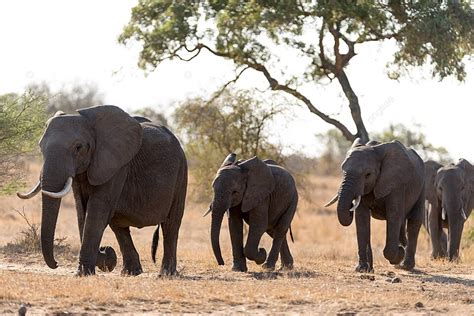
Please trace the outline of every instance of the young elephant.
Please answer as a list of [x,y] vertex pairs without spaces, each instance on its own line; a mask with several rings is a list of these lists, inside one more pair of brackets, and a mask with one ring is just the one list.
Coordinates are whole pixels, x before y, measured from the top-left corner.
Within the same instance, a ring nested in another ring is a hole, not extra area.
[[[359,261],[355,271],[362,272],[368,272],[373,271],[373,263],[370,239],[370,217],[381,220],[386,220],[387,224],[386,235],[386,245],[383,251],[385,257],[392,264],[400,264],[403,269],[412,269],[415,265],[415,255],[419,230],[422,223],[424,204],[424,171],[423,162],[414,150],[405,148],[400,142],[383,143],[371,142],[364,146],[358,138],[354,143],[342,165],[343,179],[339,192],[326,206],[330,205],[339,200],[337,208],[339,222],[344,226],[348,226],[352,223],[354,210],[355,211]],[[408,232],[408,241],[405,230],[406,223]]]
[[[247,271],[246,258],[254,261],[258,264],[264,264],[264,269],[273,270],[279,254],[281,254],[282,267],[290,269],[293,267],[293,260],[287,243],[286,236],[297,207],[298,196],[294,179],[287,170],[277,165],[274,161],[268,160],[263,161],[256,157],[243,161],[236,161],[236,154],[232,153],[225,159],[220,168],[213,183],[214,197],[209,210],[205,215],[212,211],[211,241],[214,253],[219,265],[224,265],[221,253],[219,241],[220,229],[224,213],[228,212],[229,225],[233,256],[233,271]],[[258,248],[261,237],[266,232],[274,239],[268,258],[265,249]],[[249,226],[248,237],[245,247],[243,247],[243,219]]]
[[[459,255],[459,249],[464,223],[471,213],[474,206],[474,168],[466,159],[461,159],[455,164],[450,164],[444,167],[439,163],[432,161],[425,162],[425,176],[426,198],[430,206],[426,211],[426,226],[429,233],[432,245],[432,257],[436,258],[448,256],[449,260],[456,260]],[[448,236],[444,233],[443,228],[448,228]]]

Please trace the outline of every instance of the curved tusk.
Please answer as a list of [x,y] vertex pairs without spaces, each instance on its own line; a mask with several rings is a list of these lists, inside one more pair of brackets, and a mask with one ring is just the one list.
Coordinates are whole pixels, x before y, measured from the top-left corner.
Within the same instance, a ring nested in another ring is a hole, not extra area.
[[464,220],[467,220],[467,216],[465,211],[464,208],[461,208],[461,214]]
[[336,202],[338,201],[338,194],[336,194],[331,200],[324,205],[324,207],[328,207],[332,205]]
[[71,190],[73,179],[72,177],[69,177],[66,182],[65,186],[64,187],[61,191],[57,192],[51,192],[44,190],[42,190],[42,193],[50,197],[55,198],[61,198],[65,196]]
[[446,212],[445,208],[442,208],[442,215],[441,213],[442,217],[442,220],[446,220]]
[[207,216],[212,210],[210,206],[209,208],[203,215],[203,217]]
[[350,210],[350,212],[354,212],[360,204],[361,200],[361,196],[358,196],[356,200],[355,199],[355,203],[354,205]]
[[29,192],[28,193],[24,193],[16,192],[16,195],[21,199],[29,199],[35,196],[41,189],[41,184],[39,180],[38,182],[34,188]]

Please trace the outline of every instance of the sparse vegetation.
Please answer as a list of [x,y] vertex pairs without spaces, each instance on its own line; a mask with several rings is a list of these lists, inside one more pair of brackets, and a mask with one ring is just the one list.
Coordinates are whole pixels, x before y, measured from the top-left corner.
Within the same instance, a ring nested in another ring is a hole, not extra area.
[[[41,247],[39,229],[39,225],[30,221],[27,216],[23,208],[23,211],[15,210],[15,211],[26,223],[27,227],[20,231],[20,236],[15,238],[15,240],[7,243],[6,245],[0,248],[1,251],[5,254],[11,255],[18,254],[28,254],[37,253],[41,252]],[[54,246],[56,253],[62,255],[66,254],[71,255],[72,251],[71,246],[67,242],[67,237],[62,237],[60,238],[56,238]]]

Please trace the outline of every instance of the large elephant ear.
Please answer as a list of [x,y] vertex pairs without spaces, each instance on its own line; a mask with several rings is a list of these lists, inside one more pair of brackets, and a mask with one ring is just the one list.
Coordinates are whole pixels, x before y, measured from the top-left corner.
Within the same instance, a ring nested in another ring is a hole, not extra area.
[[89,182],[93,185],[100,185],[106,183],[119,169],[130,161],[138,152],[142,143],[142,128],[138,121],[116,106],[97,106],[79,110],[77,111],[88,120],[95,134],[95,148],[91,162],[88,171],[88,176]]
[[257,157],[254,157],[241,163],[240,166],[247,174],[247,185],[242,202],[242,212],[247,212],[256,207],[260,203],[274,190],[275,182],[273,175],[269,166]]
[[432,205],[437,206],[438,202],[438,200],[436,192],[436,186],[435,181],[438,170],[444,166],[441,164],[432,160],[429,160],[424,163],[425,175],[425,194],[426,198]]
[[469,186],[469,191],[474,194],[474,167],[470,162],[465,159],[461,158],[458,162],[457,165],[461,167],[465,172],[465,186]]
[[412,161],[411,161],[406,148],[399,141],[391,141],[393,142],[380,144],[373,147],[381,160],[381,168],[380,173],[373,191],[376,199],[382,198],[388,195],[396,188],[408,183],[416,171]]

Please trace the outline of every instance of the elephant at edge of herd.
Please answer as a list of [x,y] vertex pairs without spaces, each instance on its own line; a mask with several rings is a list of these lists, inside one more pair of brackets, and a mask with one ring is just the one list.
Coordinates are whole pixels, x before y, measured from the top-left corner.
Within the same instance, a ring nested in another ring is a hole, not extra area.
[[422,223],[425,199],[424,192],[424,168],[423,161],[414,150],[407,148],[398,141],[387,143],[380,143],[373,141],[363,144],[360,139],[356,139],[342,164],[343,177],[338,194],[325,206],[338,202],[337,209],[338,221],[344,226],[348,226],[352,223],[355,212],[359,262],[355,269],[359,272],[373,272],[373,261],[370,237],[370,217],[386,221],[386,241],[383,253],[385,258],[393,265],[399,265],[404,269],[410,270],[414,268],[418,234]]
[[[206,214],[212,213],[211,236],[212,249],[219,265],[223,265],[224,261],[222,257],[219,240],[220,230],[224,213],[228,212],[228,218],[233,258],[233,271],[247,272],[246,258],[259,264],[263,264],[264,269],[273,270],[280,253],[281,257],[282,269],[293,269],[293,259],[288,246],[286,235],[289,229],[292,238],[290,225],[295,213],[298,202],[298,195],[294,179],[288,171],[272,160],[261,160],[257,157],[242,161],[236,161],[236,154],[232,153],[227,156],[218,171],[213,183],[214,197]],[[271,249],[268,258],[265,248],[258,248],[262,236],[265,232],[273,238]],[[243,220],[249,225],[247,243],[243,247]]]
[[[474,208],[474,168],[466,159],[460,159],[456,164],[452,163],[445,166],[431,160],[425,161],[425,185],[426,199],[429,205],[426,209],[424,222],[429,234],[432,246],[432,257],[437,258],[448,257],[449,261],[458,260],[461,238],[464,224]],[[443,228],[448,228],[448,236],[444,233]]]
[[158,239],[158,231],[161,224],[163,236],[163,253],[161,273],[165,275],[172,275],[176,273],[176,258],[178,235],[183,215],[187,186],[187,163],[185,155],[178,140],[166,127],[155,125],[146,118],[130,116],[118,107],[105,105],[78,110],[78,114],[68,115],[59,112],[47,122],[47,127],[39,143],[44,161],[39,181],[34,189],[26,194],[17,193],[20,198],[30,198],[42,191],[41,248],[46,265],[53,269],[58,266],[54,256],[54,237],[61,200],[72,188],[74,195],[77,213],[80,241],[79,265],[77,272],[78,276],[95,274],[96,265],[103,270],[115,268],[116,258],[115,251],[109,247],[99,251],[104,230],[108,224],[116,236],[123,258],[122,274],[137,275],[142,272],[141,263],[130,234],[130,227],[157,226],[153,239],[152,256],[154,260]]

